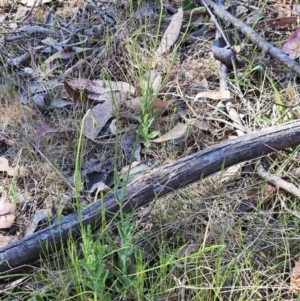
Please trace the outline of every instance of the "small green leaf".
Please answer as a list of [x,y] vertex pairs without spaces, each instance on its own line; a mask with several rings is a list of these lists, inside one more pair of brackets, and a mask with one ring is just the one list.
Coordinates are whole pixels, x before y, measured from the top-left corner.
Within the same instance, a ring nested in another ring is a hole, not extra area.
[[151,145],[152,144],[148,141],[145,141],[144,144],[146,148],[149,148]]
[[182,7],[183,7],[183,11],[185,11],[193,9],[197,7],[194,3],[189,0],[183,0]]
[[44,298],[40,295],[39,294],[35,296],[36,300],[37,301],[44,301]]
[[262,65],[256,65],[253,69],[252,67],[252,71],[255,71],[264,72],[264,67],[263,69]]
[[150,138],[148,139],[153,139],[159,135],[159,132],[158,131],[154,131],[150,133],[148,137]]
[[149,127],[153,122],[154,120],[154,117],[152,117],[152,118],[148,120]]

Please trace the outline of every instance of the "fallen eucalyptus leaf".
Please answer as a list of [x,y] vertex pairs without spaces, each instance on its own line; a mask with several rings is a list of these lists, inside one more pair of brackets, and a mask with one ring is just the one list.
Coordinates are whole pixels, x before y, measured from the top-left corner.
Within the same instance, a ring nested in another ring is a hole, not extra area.
[[26,228],[25,236],[27,236],[31,234],[36,230],[37,226],[40,221],[45,220],[52,218],[52,213],[50,209],[45,209],[41,210],[37,210],[33,217],[32,221],[27,229]]
[[212,91],[206,91],[198,93],[195,97],[195,100],[198,100],[200,98],[207,98],[215,100],[223,99],[227,99],[231,98],[230,93],[229,91],[214,91],[210,90]]
[[[3,247],[8,244],[14,241],[18,240],[18,236],[17,235],[11,236],[3,236],[1,233],[0,238],[0,247]],[[1,290],[0,292],[1,294]]]
[[119,81],[114,82],[114,81],[95,80],[91,80],[83,78],[78,78],[76,79],[72,79],[67,81],[67,82],[73,89],[84,90],[90,93],[96,93],[100,94],[106,92],[115,91],[128,92],[134,94],[135,92],[135,88],[131,85],[125,82]]
[[143,80],[141,86],[146,92],[147,88],[151,88],[151,90],[152,90],[150,94],[157,94],[159,91],[161,85],[162,79],[162,77],[160,73],[155,70],[151,70],[151,71],[146,73],[143,77]]
[[15,215],[11,214],[7,215],[0,216],[0,229],[5,229],[10,228],[13,224],[15,219]]
[[295,59],[299,57],[300,55],[300,28],[299,28],[295,30],[289,38],[282,46],[281,50],[286,53],[293,59]]
[[88,138],[92,140],[96,140],[95,139],[107,122],[113,115],[113,104],[111,100],[108,100],[103,103],[104,104],[100,104],[96,105],[93,109],[92,108],[89,115],[86,120],[84,135]]
[[163,36],[159,46],[155,54],[159,56],[167,52],[173,45],[177,39],[179,35],[182,24],[183,18],[183,9],[180,7],[175,15],[173,15],[172,19],[168,27]]
[[185,135],[187,128],[187,124],[180,123],[175,126],[175,127],[165,134],[160,137],[153,140],[151,140],[151,142],[158,143],[164,142],[165,141],[174,140],[183,136],[184,135]]
[[0,171],[5,171],[10,176],[24,176],[28,175],[29,171],[29,170],[24,167],[10,167],[9,164],[8,159],[7,159],[4,157],[0,157]]
[[14,213],[16,208],[16,205],[11,203],[1,203],[0,206],[0,215],[5,215],[9,213]]

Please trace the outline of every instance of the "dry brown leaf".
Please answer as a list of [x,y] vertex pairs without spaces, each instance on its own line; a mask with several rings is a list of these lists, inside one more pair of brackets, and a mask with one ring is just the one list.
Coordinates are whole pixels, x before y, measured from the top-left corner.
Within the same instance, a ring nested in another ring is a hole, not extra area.
[[138,97],[125,101],[125,104],[130,108],[134,110],[139,111],[141,110],[141,97]]
[[0,238],[0,247],[3,247],[7,245],[8,243],[3,235],[1,235]]
[[295,59],[299,57],[300,55],[300,28],[299,28],[295,30],[290,37],[282,46],[281,50],[286,53],[293,59]]
[[110,131],[112,135],[116,135],[117,131],[116,123],[116,119],[113,119],[111,122],[110,126],[109,127]]
[[180,123],[175,126],[175,127],[165,134],[160,137],[153,140],[151,140],[151,142],[158,143],[171,140],[174,140],[183,136],[185,133],[187,129],[187,124]]
[[103,103],[104,104],[100,104],[96,105],[93,109],[92,108],[89,115],[86,120],[84,135],[88,138],[92,140],[96,140],[95,139],[107,122],[112,116],[113,114],[113,104],[111,100],[108,100]]
[[[54,70],[53,69],[52,65],[55,60],[60,59],[67,60],[65,59],[70,60],[75,56],[76,52],[74,51],[65,51],[63,48],[62,50],[57,52],[44,61],[45,67],[46,65],[46,70],[45,70],[47,74]],[[56,67],[58,67],[57,65]]]
[[138,166],[141,162],[135,161],[133,162],[129,165],[127,165],[121,168],[120,173],[121,174],[127,173],[131,168],[131,171],[134,167]]
[[128,184],[130,183],[140,176],[140,174],[154,167],[158,163],[158,159],[154,158],[151,159],[143,162],[134,161],[131,165],[128,165],[122,168],[119,175],[121,180],[125,182]]
[[90,103],[88,98],[86,94],[85,96],[85,93],[77,91],[77,90],[70,85],[69,84],[67,81],[64,81],[64,87],[70,97],[76,102],[82,104],[88,104]]
[[11,146],[15,144],[15,141],[6,137],[5,136],[0,134],[0,141],[1,141],[5,143],[6,143],[6,144]]
[[57,99],[52,100],[51,105],[52,108],[62,108],[66,106],[70,106],[74,104],[73,102],[63,99],[61,99],[57,98]]
[[237,45],[233,46],[233,48],[234,49],[236,53],[240,53],[240,52],[242,48],[242,46],[240,45]]
[[6,171],[9,176],[25,176],[29,174],[29,170],[24,167],[21,166],[17,167],[10,167],[7,159],[3,157],[0,157],[0,171]]
[[214,91],[210,90],[212,91],[206,91],[198,93],[195,97],[195,101],[196,100],[200,98],[207,98],[215,100],[224,99],[229,99],[231,98],[230,93],[229,91]]
[[[174,100],[170,101],[163,101],[160,99],[157,98],[153,100],[149,100],[149,108],[156,108],[158,109],[165,108],[170,104],[174,102]],[[125,101],[125,104],[130,108],[137,111],[141,111],[141,105],[142,97],[137,97],[130,100]],[[150,98],[151,96],[147,97]]]
[[105,194],[111,191],[112,189],[106,185],[102,182],[99,182],[97,186],[97,190],[95,194],[95,198],[94,199],[95,201],[101,197],[101,194],[99,197],[99,195],[102,191]]
[[55,60],[60,59],[66,60],[68,59],[72,59],[76,53],[74,52],[76,51],[68,51],[62,50],[55,53],[46,59],[44,62],[45,65],[48,66]]
[[300,289],[300,259],[295,263],[295,267],[292,270],[291,280],[290,283],[290,290],[295,294],[299,293]]
[[124,99],[126,99],[126,95],[123,94],[125,93],[119,92],[105,92],[100,94],[96,93],[87,93],[87,95],[86,95],[91,103],[95,105],[99,103],[103,103],[105,101],[109,99],[111,102],[120,104],[124,102]]
[[152,89],[152,94],[157,94],[159,91],[161,84],[162,80],[162,76],[161,75],[158,71],[154,70],[151,70],[149,74],[148,72],[144,75],[143,79],[144,78],[142,83],[141,86],[144,90],[147,90],[147,87],[151,87]]
[[[162,101],[158,99],[159,100],[154,100],[154,96],[151,96],[157,94],[160,88],[161,83],[162,79],[160,73],[154,70],[150,70],[152,71],[146,73],[143,77],[142,84],[141,82],[141,87],[138,89],[143,90],[149,92],[150,95],[147,96],[149,106],[157,108],[162,108],[167,106],[167,103],[161,104]],[[141,104],[143,97],[140,96],[127,101],[125,101],[126,105],[132,109],[139,111],[141,110]]]
[[204,131],[208,131],[212,132],[214,131],[214,127],[209,123],[211,122],[204,120],[200,120],[197,119],[190,121],[189,124],[194,126],[195,127]]
[[18,236],[6,236],[0,235],[0,247],[3,247],[8,244],[14,241],[18,240]]
[[131,85],[125,82],[120,81],[112,82],[114,81],[95,80],[91,80],[83,78],[76,78],[74,79],[68,80],[67,82],[73,89],[82,90],[92,93],[100,94],[106,92],[115,91],[128,92],[134,94],[135,92],[135,88]]
[[99,182],[97,186],[98,186],[97,189],[96,195],[98,195],[99,192],[103,192],[107,193],[112,190],[111,188],[106,185],[102,182]]
[[36,130],[35,144],[39,149],[40,145],[40,142],[43,135],[47,133],[53,133],[59,131],[53,127],[49,124],[48,123],[44,123],[40,125],[39,125]]
[[10,176],[17,176],[24,177],[28,175],[30,174],[28,173],[30,173],[28,169],[22,166],[20,166],[16,167],[12,168],[12,167],[7,170],[7,174]]
[[32,7],[34,5],[41,5],[47,3],[49,3],[53,0],[43,0],[39,1],[31,0],[21,0],[21,3],[29,7]]
[[14,213],[16,208],[16,205],[11,203],[3,203],[1,204],[0,205],[0,215],[4,215],[10,213]]
[[176,100],[164,101],[158,98],[153,101],[153,106],[158,109],[162,108],[166,108],[167,107],[175,101]]
[[225,183],[232,179],[239,174],[241,170],[244,165],[244,163],[240,163],[230,167],[224,170],[222,173],[221,183]]
[[21,5],[18,5],[17,11],[14,15],[14,20],[19,20],[21,19],[27,14],[30,9],[25,7]]
[[289,97],[293,98],[295,97],[297,93],[295,88],[293,84],[292,85],[291,81],[289,81],[286,89],[285,92]]
[[39,222],[43,220],[47,220],[52,217],[52,211],[49,209],[43,209],[41,210],[37,210],[32,220],[32,221],[27,229],[26,228],[25,236],[27,236],[33,233],[34,233]]
[[183,18],[183,9],[179,8],[177,13],[173,16],[171,21],[166,31],[163,36],[159,46],[156,52],[156,55],[162,55],[162,54],[167,52],[177,39],[179,35],[182,24]]
[[70,75],[71,74],[77,71],[82,69],[83,67],[83,66],[87,65],[87,61],[85,59],[81,59],[72,66],[69,68],[64,72],[64,76]]
[[0,216],[0,229],[4,229],[9,228],[13,225],[15,219],[15,215],[11,214],[7,215]]
[[9,163],[7,159],[3,157],[0,157],[0,171],[7,171],[9,168]]

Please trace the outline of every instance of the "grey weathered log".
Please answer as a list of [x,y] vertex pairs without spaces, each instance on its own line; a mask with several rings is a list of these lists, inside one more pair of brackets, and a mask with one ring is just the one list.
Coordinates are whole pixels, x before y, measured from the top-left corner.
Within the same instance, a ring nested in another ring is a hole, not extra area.
[[[135,181],[126,187],[126,189],[121,189],[105,197],[103,201],[104,205],[108,219],[117,213],[120,208],[120,202],[122,202],[124,211],[129,212],[137,208],[147,204],[156,198],[163,196],[175,190],[197,181],[219,171],[224,168],[249,160],[258,158],[275,151],[300,144],[300,121],[294,121],[281,125],[268,128],[257,132],[253,132],[244,136],[224,142],[178,160],[173,163],[166,165],[140,175]],[[61,219],[61,221],[0,249],[0,272],[5,273],[14,271],[14,269],[34,262],[41,257],[46,256],[60,249],[67,241],[70,236],[75,238],[80,236],[80,227],[78,213],[74,213]],[[83,225],[91,225],[94,229],[100,225],[101,221],[101,213],[104,208],[101,201],[97,201],[82,211],[82,215]]]

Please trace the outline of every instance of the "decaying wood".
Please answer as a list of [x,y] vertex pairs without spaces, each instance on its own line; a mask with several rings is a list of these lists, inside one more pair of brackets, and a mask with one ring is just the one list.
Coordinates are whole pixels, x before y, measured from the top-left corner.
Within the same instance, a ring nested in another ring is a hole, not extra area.
[[249,26],[242,21],[236,18],[224,9],[224,6],[216,4],[210,0],[198,0],[197,2],[201,3],[205,3],[214,10],[214,13],[225,21],[231,24],[249,38],[252,42],[256,44],[263,50],[270,55],[275,58],[284,65],[292,71],[293,71],[300,75],[300,65],[296,61],[292,59],[285,53],[268,42],[258,34]]
[[[254,132],[238,138],[224,142],[191,155],[169,164],[140,175],[138,178],[124,189],[120,189],[114,194],[107,195],[102,202],[98,201],[92,204],[82,211],[82,224],[86,225],[90,224],[94,229],[101,224],[101,212],[105,208],[107,215],[107,219],[111,219],[119,210],[121,202],[125,212],[130,212],[135,209],[147,204],[156,198],[163,196],[175,190],[202,179],[222,169],[248,160],[255,159],[275,151],[300,144],[300,121],[294,121],[278,126],[271,127],[258,132]],[[32,263],[41,257],[47,256],[62,247],[70,236],[77,237],[80,235],[80,226],[78,214],[75,213],[63,218],[60,222],[48,227],[0,249],[0,272],[5,273],[13,271],[13,269]]]

